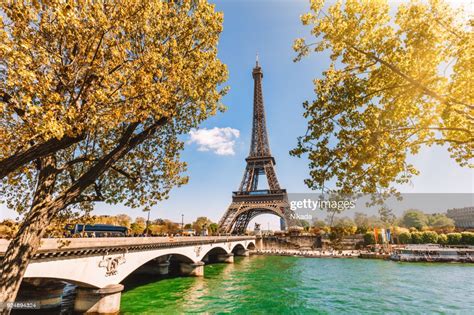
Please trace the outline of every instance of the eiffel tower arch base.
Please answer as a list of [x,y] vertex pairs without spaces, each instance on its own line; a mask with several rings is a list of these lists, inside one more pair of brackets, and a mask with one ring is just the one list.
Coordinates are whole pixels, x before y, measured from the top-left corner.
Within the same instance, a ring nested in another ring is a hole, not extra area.
[[[219,223],[219,230],[221,233],[232,234],[244,234],[251,220],[257,216],[263,214],[273,214],[283,219],[287,228],[288,227],[295,226],[294,212],[290,210],[290,207],[285,194],[274,197],[267,195],[257,196],[245,196],[234,195],[233,200]],[[233,193],[238,195],[238,192]]]

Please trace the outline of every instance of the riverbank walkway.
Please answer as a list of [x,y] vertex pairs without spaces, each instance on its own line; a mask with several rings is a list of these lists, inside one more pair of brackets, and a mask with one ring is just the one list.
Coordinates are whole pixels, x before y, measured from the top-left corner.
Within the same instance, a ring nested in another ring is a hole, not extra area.
[[318,258],[357,258],[363,251],[355,250],[302,250],[280,249],[261,249],[251,251],[251,254],[260,255],[295,256],[299,257]]

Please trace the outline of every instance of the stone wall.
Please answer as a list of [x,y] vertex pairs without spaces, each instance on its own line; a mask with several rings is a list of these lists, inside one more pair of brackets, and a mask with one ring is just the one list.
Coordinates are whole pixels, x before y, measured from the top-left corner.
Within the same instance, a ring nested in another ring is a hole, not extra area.
[[[288,249],[307,250],[324,249],[328,249],[331,247],[331,243],[328,237],[312,235],[295,235],[291,236],[279,235],[267,235],[262,237],[262,249],[277,249],[281,250]],[[362,243],[363,239],[362,235],[351,235],[344,238],[340,245],[341,249],[352,250],[356,249],[358,243]]]
[[321,237],[317,236],[309,235],[302,235],[298,236],[263,236],[263,249],[304,249],[309,250],[319,248],[321,247]]

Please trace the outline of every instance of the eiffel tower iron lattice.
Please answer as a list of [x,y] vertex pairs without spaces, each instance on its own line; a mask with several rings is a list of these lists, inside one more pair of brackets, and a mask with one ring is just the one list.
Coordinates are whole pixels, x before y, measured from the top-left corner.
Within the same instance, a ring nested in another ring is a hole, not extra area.
[[[275,160],[271,153],[266,126],[262,87],[262,83],[263,73],[257,59],[256,65],[252,72],[254,84],[253,124],[249,157],[245,158],[247,163],[243,178],[239,187],[238,191],[233,192],[232,202],[218,224],[220,233],[243,234],[251,220],[258,215],[266,213],[274,214],[282,218],[287,226],[291,226],[296,225],[290,209],[286,190],[281,188],[278,181],[274,167],[275,165]],[[266,176],[268,183],[268,189],[264,190],[258,190],[258,182],[260,174]]]

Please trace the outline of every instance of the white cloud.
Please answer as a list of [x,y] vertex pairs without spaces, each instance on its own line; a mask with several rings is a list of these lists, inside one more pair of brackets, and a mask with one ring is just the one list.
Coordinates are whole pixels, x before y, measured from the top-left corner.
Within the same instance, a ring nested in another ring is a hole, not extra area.
[[215,128],[209,129],[204,128],[190,131],[190,138],[189,143],[197,143],[199,151],[211,151],[218,155],[235,155],[234,147],[235,143],[235,139],[239,138],[240,134],[239,130],[228,127],[224,128],[213,127]]

